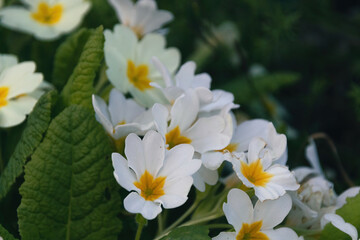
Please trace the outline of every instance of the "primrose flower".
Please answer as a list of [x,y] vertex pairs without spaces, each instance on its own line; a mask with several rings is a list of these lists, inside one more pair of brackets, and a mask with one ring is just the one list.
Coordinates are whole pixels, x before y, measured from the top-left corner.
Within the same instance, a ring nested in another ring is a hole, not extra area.
[[132,29],[139,38],[162,27],[165,24],[169,22],[173,19],[173,15],[168,11],[162,10],[158,10],[157,7],[156,1],[152,0],[138,0],[135,4],[130,0],[109,0],[110,4],[114,7],[118,17],[122,24]]
[[191,175],[197,171],[201,165],[201,161],[193,159],[194,150],[192,146],[183,144],[166,151],[164,140],[160,134],[152,130],[146,133],[142,141],[136,134],[131,134],[126,138],[125,153],[127,160],[118,153],[113,153],[112,158],[114,170],[114,175],[117,181],[122,187],[131,192],[124,200],[124,206],[126,210],[132,213],[141,213],[143,217],[150,220],[155,218],[162,210],[161,205],[165,208],[174,208],[180,206],[186,202],[188,194],[193,183]]
[[[276,131],[273,125],[268,121],[261,119],[256,119],[252,120],[246,121],[236,126],[231,135],[232,137],[230,143],[224,148],[220,150],[208,152],[203,154],[201,159],[206,167],[213,170],[218,169],[224,160],[231,161],[232,156],[235,152],[239,152],[248,151],[249,144],[251,140],[255,137],[260,137],[264,139],[268,139],[270,138],[269,134],[276,134]],[[236,121],[233,117],[233,122],[234,122],[233,126],[236,125]]]
[[90,9],[90,2],[83,0],[21,0],[27,7],[15,6],[4,7],[0,12],[1,24],[12,29],[17,30],[34,35],[36,39],[45,40],[52,40],[57,38],[61,35],[72,31],[79,25],[84,15]]
[[105,30],[105,59],[108,66],[107,75],[110,81],[116,88],[124,93],[130,92],[134,99],[142,105],[150,108],[155,102],[164,103],[168,102],[160,90],[151,86],[152,81],[164,86],[163,79],[159,71],[155,68],[151,62],[152,57],[156,56],[163,62],[165,62],[168,69],[172,74],[177,68],[180,61],[180,54],[178,50],[174,48],[165,49],[165,38],[159,34],[148,34],[139,41],[133,32],[127,27],[120,25],[115,25],[113,33],[109,30]]
[[292,204],[291,199],[287,194],[275,200],[269,200],[262,202],[258,200],[254,207],[248,195],[243,191],[239,189],[231,189],[227,197],[228,202],[223,204],[223,210],[228,222],[235,228],[235,232],[222,232],[212,240],[244,240],[248,239],[269,240],[296,240],[300,239],[294,231],[289,228],[279,228],[274,230],[273,228],[280,224],[284,219],[290,210]]
[[360,191],[360,187],[353,187],[348,189],[338,196],[337,195],[334,190],[333,184],[325,178],[319,160],[315,143],[311,138],[310,143],[306,149],[306,156],[311,166],[312,167],[299,167],[294,170],[295,176],[297,180],[301,185],[297,191],[290,194],[294,203],[287,219],[287,225],[305,229],[311,229],[315,230],[322,229],[329,221],[338,229],[350,235],[353,239],[357,240],[357,232],[354,239],[353,237],[355,233],[351,229],[353,227],[347,227],[351,224],[345,222],[340,216],[335,214],[336,210],[346,204],[346,198],[356,196]]
[[16,57],[9,55],[0,55],[0,127],[11,127],[19,124],[25,120],[26,115],[30,113],[37,102],[38,98],[30,95],[39,88],[43,80],[43,75],[39,73],[35,73],[35,62],[29,62],[17,63]]
[[152,115],[151,111],[146,111],[145,108],[137,104],[134,100],[130,99],[126,99],[121,92],[120,92],[115,88],[111,90],[109,97],[109,103],[108,107],[103,99],[93,94],[93,105],[96,115],[96,119],[101,123],[108,134],[110,136],[115,140],[115,145],[121,148],[126,136],[131,133],[134,133],[138,135],[143,135],[153,126],[153,122]]
[[[279,197],[285,194],[287,190],[293,191],[298,189],[299,187],[293,174],[286,166],[279,164],[274,164],[273,162],[276,156],[282,155],[282,151],[277,148],[281,148],[285,149],[286,145],[280,144],[282,141],[282,135],[278,136],[269,143],[260,138],[253,138],[249,145],[249,149],[247,153],[240,153],[237,157],[232,159],[232,162],[234,170],[244,185],[255,190],[255,194],[259,199],[260,201],[277,199]],[[279,144],[275,144],[273,143],[279,142]],[[286,138],[284,143],[286,144]]]

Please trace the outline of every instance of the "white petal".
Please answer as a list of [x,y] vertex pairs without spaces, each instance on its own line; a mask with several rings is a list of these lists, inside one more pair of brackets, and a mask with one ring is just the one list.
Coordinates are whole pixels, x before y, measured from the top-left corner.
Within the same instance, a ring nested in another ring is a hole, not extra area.
[[11,67],[6,69],[0,76],[0,85],[9,87],[9,92],[6,99],[10,99],[19,95],[33,92],[41,83],[43,80],[42,74],[34,73],[35,69],[35,62],[24,62]]
[[193,124],[196,119],[197,115],[199,111],[199,102],[195,91],[191,89],[189,89],[181,96],[177,99],[176,100],[172,108],[170,113],[171,117],[171,122],[169,128],[169,129],[173,129],[177,126],[179,126],[181,132],[187,129]]
[[107,106],[104,100],[98,96],[94,95],[92,95],[92,102],[94,110],[95,110],[96,118],[102,125],[104,127],[108,134],[113,135],[113,126],[111,122],[110,115],[108,111]]
[[288,214],[291,209],[292,205],[291,197],[287,194],[275,200],[267,200],[263,202],[259,201],[256,204],[254,208],[254,221],[263,221],[262,229],[266,230],[267,229],[271,229],[281,223]]
[[195,188],[201,192],[204,192],[206,190],[206,186],[204,180],[203,180],[198,172],[197,172],[192,175],[193,180],[193,184]]
[[124,206],[127,211],[131,213],[141,213],[143,217],[149,220],[151,220],[155,218],[162,210],[160,204],[155,203],[151,201],[147,201],[143,198],[137,193],[133,192],[131,192],[124,200]]
[[152,62],[156,68],[160,71],[165,83],[166,88],[167,87],[170,87],[174,85],[170,75],[169,71],[165,66],[156,56],[152,57]]
[[281,165],[275,164],[265,171],[273,175],[274,176],[270,179],[270,183],[277,184],[281,186],[286,190],[294,191],[298,189],[299,188],[299,184],[297,182],[293,173],[289,171],[288,167]]
[[215,170],[219,168],[225,159],[224,155],[222,152],[218,151],[210,151],[212,152],[207,152],[202,154],[201,156],[201,160],[202,160],[205,167],[212,170]]
[[259,159],[260,158],[259,155],[261,150],[266,146],[266,142],[262,139],[257,137],[252,139],[249,145],[248,156],[248,162],[250,163],[255,161]]
[[267,235],[267,237],[271,240],[299,240],[302,238],[299,238],[295,231],[289,228],[283,227],[284,228],[279,228],[275,230],[270,230],[262,231],[263,233]]
[[227,201],[228,202],[223,204],[223,210],[227,219],[228,223],[235,227],[236,232],[239,232],[241,228],[243,223],[252,223],[253,221],[253,217],[254,211],[252,203],[248,195],[243,191],[239,189],[232,189],[228,194]]
[[16,56],[15,55],[7,54],[0,54],[0,74],[6,68],[12,67],[18,63],[18,60]]
[[268,135],[266,139],[265,139],[270,148],[271,148],[274,160],[275,159],[277,159],[281,157],[285,151],[286,150],[287,142],[286,136],[283,134],[277,134],[276,130],[273,124],[269,122],[267,130]]
[[352,239],[353,240],[358,240],[358,234],[357,230],[352,224],[348,223],[346,223],[342,217],[336,214],[328,213],[324,215],[321,220],[321,225],[322,229],[324,228],[327,223],[331,222],[333,225],[333,226],[337,228],[341,231],[349,235]]
[[33,109],[37,101],[37,100],[30,96],[25,96],[27,95],[23,96],[14,100],[10,100],[8,104],[9,107],[15,110],[20,113],[24,114],[29,114]]
[[118,153],[113,153],[112,156],[112,161],[114,169],[114,176],[118,183],[124,188],[129,191],[133,190],[137,190],[137,189],[134,185],[134,184],[137,180],[134,175],[129,168],[127,160],[122,156]]
[[141,140],[137,135],[132,133],[128,135],[125,141],[125,154],[127,158],[128,162],[128,166],[136,173],[137,179],[141,179],[140,178],[145,171],[146,170],[145,161],[144,151],[143,144]]
[[221,232],[219,235],[211,239],[214,240],[236,240],[236,233],[234,232]]
[[166,208],[173,208],[178,207],[182,205],[186,202],[188,198],[187,197],[191,187],[193,183],[193,181],[192,177],[188,176],[187,177],[179,178],[175,180],[169,181],[166,180],[164,188],[165,195],[161,196],[159,199],[162,203],[165,209]]
[[201,164],[201,160],[193,160],[194,150],[192,146],[187,144],[182,144],[176,146],[168,151],[166,155],[163,167],[159,173],[159,175],[163,176],[167,176],[167,179],[170,180],[192,175],[194,173],[200,168]]
[[352,187],[343,192],[340,196],[338,196],[336,203],[336,207],[339,208],[340,208],[346,204],[346,199],[350,197],[354,197],[359,194],[360,190],[360,187]]
[[201,167],[198,172],[200,175],[200,176],[204,181],[206,183],[209,185],[215,185],[217,182],[219,178],[218,171],[216,170],[211,170],[205,167],[203,166],[205,165],[201,165]]
[[165,143],[161,135],[153,130],[149,130],[151,131],[147,132],[143,139],[144,157],[146,170],[153,176],[157,176],[157,175],[159,171],[163,166],[163,164],[165,156]]
[[25,114],[13,108],[8,104],[7,106],[3,107],[0,108],[0,127],[8,128],[9,127],[15,126],[19,124],[24,121],[26,117]]
[[168,109],[164,106],[160,104],[154,104],[154,105],[152,108],[152,113],[154,120],[154,121],[156,128],[160,134],[164,137],[167,132],[167,125],[169,114],[169,113]]
[[232,142],[237,143],[239,144],[237,150],[238,152],[247,151],[249,146],[250,141],[255,137],[259,137],[265,139],[266,131],[269,122],[265,120],[261,119],[256,119],[252,120],[246,121],[240,124],[236,129]]
[[113,7],[120,21],[124,24],[125,24],[130,21],[129,20],[131,17],[131,13],[133,12],[134,4],[129,0],[109,0],[110,3]]
[[315,170],[311,168],[307,167],[298,167],[293,170],[293,171],[298,182],[300,183],[308,176],[312,174],[316,174],[319,173]]
[[192,144],[197,152],[202,153],[209,151],[215,150],[219,150],[225,148],[230,142],[230,137],[222,133],[225,127],[225,120],[220,116],[214,116],[207,118],[202,118],[198,119],[194,125],[184,133],[184,137],[185,136],[192,140],[191,144]]

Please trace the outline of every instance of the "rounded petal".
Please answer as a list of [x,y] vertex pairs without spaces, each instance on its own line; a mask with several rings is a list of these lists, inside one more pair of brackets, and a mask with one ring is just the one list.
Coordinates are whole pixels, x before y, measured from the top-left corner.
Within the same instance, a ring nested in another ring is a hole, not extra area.
[[266,130],[268,126],[269,121],[261,119],[256,119],[252,120],[246,121],[238,125],[238,126],[235,131],[232,142],[237,143],[238,143],[238,147],[237,150],[238,152],[247,151],[249,146],[250,141],[255,137],[259,137],[265,139],[266,134]]
[[144,162],[146,170],[153,176],[157,176],[157,175],[159,171],[163,166],[165,155],[165,143],[162,137],[159,133],[152,130],[148,131],[150,132],[147,132],[143,139],[144,158]]
[[134,175],[129,168],[127,160],[122,156],[118,153],[113,153],[112,156],[112,161],[114,169],[114,173],[113,173],[115,178],[120,185],[128,191],[135,190],[137,190],[133,183],[137,181],[137,180]]
[[295,231],[289,228],[288,228],[285,227],[274,230],[270,230],[262,231],[263,233],[267,235],[267,237],[271,240],[299,240],[302,238],[299,238]]
[[236,240],[236,233],[234,232],[221,232],[219,235],[211,239],[214,240]]
[[243,223],[252,223],[253,221],[253,217],[254,211],[252,203],[248,195],[243,191],[239,189],[232,189],[228,194],[227,198],[228,202],[223,204],[223,210],[227,219],[228,223],[235,227],[236,232],[239,232],[241,228]]
[[181,132],[182,132],[189,128],[194,122],[195,121],[199,111],[199,102],[195,91],[191,89],[190,89],[183,94],[185,95],[180,96],[175,102],[172,108],[170,113],[171,117],[171,122],[169,128],[169,129],[173,129],[177,126],[179,126]]
[[291,209],[292,205],[292,201],[290,196],[286,194],[286,195],[283,196],[275,200],[267,200],[263,202],[259,201],[256,204],[254,208],[254,221],[263,221],[262,229],[266,230],[267,229],[271,229],[273,228],[282,222],[288,214]]
[[156,217],[162,210],[160,204],[152,202],[153,201],[147,201],[143,198],[137,193],[133,192],[131,192],[124,200],[124,207],[128,212],[133,213],[138,213],[142,214],[143,217],[149,220],[156,218]]
[[166,180],[164,188],[165,195],[161,196],[159,199],[164,207],[168,209],[178,207],[182,205],[187,201],[188,197],[187,197],[191,187],[193,183],[193,180],[191,176],[186,176],[188,177],[184,177],[177,179],[170,180],[170,181]]
[[252,139],[249,145],[248,156],[248,162],[250,163],[255,161],[259,159],[260,157],[260,151],[265,147],[267,143],[262,139],[257,137],[256,137]]
[[164,138],[167,131],[167,124],[169,116],[169,112],[167,108],[164,106],[160,104],[154,104],[154,106],[152,108],[152,113],[154,120],[155,125],[158,132],[159,132]]
[[222,152],[218,151],[213,151],[209,152],[206,152],[201,155],[201,159],[205,167],[212,170],[215,170],[219,168],[225,159],[224,155]]
[[336,201],[336,206],[337,208],[341,208],[342,206],[346,204],[346,199],[350,197],[354,197],[359,194],[360,190],[360,187],[353,187],[351,188],[350,188],[345,191],[339,196],[338,197]]
[[341,231],[349,235],[352,239],[353,240],[358,240],[358,234],[357,230],[352,224],[348,223],[346,223],[342,217],[336,214],[328,213],[324,215],[321,220],[321,225],[322,229],[324,228],[327,223],[331,222],[333,225],[333,226],[337,228]]
[[270,148],[274,159],[277,159],[281,157],[285,151],[286,150],[287,142],[286,136],[283,134],[278,134],[273,124],[271,123],[268,124],[267,133],[267,138],[265,138],[265,140]]
[[319,158],[315,142],[311,137],[310,139],[310,143],[306,148],[306,157],[308,160],[313,169],[319,174],[323,176],[324,176],[324,174],[320,164]]
[[137,179],[141,179],[140,178],[145,171],[146,170],[144,153],[143,144],[141,140],[136,134],[132,133],[127,136],[127,137],[125,141],[125,154],[127,158],[128,162],[128,166],[136,173]]
[[10,104],[6,105],[8,106],[2,107],[0,109],[0,127],[8,128],[9,127],[15,126],[21,123],[25,120],[26,117],[24,113],[21,112],[16,109],[12,108]]

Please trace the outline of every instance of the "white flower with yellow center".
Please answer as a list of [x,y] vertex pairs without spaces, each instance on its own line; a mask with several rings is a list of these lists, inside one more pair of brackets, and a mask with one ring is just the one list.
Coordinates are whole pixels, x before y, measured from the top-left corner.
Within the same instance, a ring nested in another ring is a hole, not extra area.
[[[287,159],[286,144],[286,139],[285,135],[281,134],[277,134],[276,130],[272,123],[266,120],[260,119],[255,119],[253,120],[245,121],[237,126],[232,134],[232,138],[228,146],[218,151],[208,152],[202,155],[202,159],[203,163],[207,168],[212,169],[217,169],[221,165],[224,160],[231,161],[236,153],[248,151],[250,141],[255,137],[263,138],[267,143],[267,148],[273,152],[273,160],[280,164],[285,165]],[[233,119],[234,124],[235,123],[236,119]]]
[[201,161],[193,159],[194,150],[191,145],[179,145],[167,151],[162,136],[158,133],[152,130],[146,133],[142,141],[136,134],[130,134],[126,139],[125,153],[127,160],[118,153],[113,153],[112,158],[114,170],[114,175],[117,181],[122,187],[131,192],[124,200],[124,206],[126,210],[132,213],[141,213],[143,217],[150,220],[155,218],[162,210],[161,205],[165,208],[174,208],[180,206],[186,202],[188,194],[193,182],[191,175],[197,171],[201,165]]
[[57,38],[61,35],[72,31],[79,25],[83,17],[90,7],[90,2],[83,0],[21,0],[27,7],[15,6],[10,6],[0,10],[0,19],[1,24],[12,29],[17,30],[34,35],[36,39],[45,40],[52,40]]
[[[270,144],[259,138],[253,138],[249,145],[248,153],[241,153],[232,159],[233,168],[239,178],[246,186],[255,190],[255,194],[259,199],[260,201],[276,199],[286,193],[286,190],[294,191],[299,188],[294,175],[286,166],[272,163],[277,158],[273,156],[281,155],[281,151],[278,151],[277,146],[274,144]],[[280,135],[278,140],[274,139],[273,143],[281,140]],[[280,143],[278,146],[282,147]],[[269,144],[270,148],[267,148]]]
[[[170,149],[180,144],[189,144],[193,146],[198,155],[209,151],[218,150],[224,148],[229,142],[231,137],[224,131],[226,128],[226,119],[221,115],[216,115],[208,117],[198,117],[199,109],[199,99],[195,89],[188,89],[184,94],[177,98],[169,111],[166,107],[160,104],[155,104],[152,109],[156,128],[162,135],[166,143],[167,148]],[[217,172],[202,167],[194,176],[194,185],[201,191],[205,191],[205,182],[211,185],[215,184],[219,178]]]
[[159,34],[147,34],[143,39],[138,40],[134,33],[127,27],[120,25],[115,25],[113,33],[109,30],[105,30],[105,58],[108,68],[107,75],[111,83],[119,90],[124,93],[130,92],[134,99],[142,105],[150,108],[155,102],[164,103],[168,102],[159,89],[151,86],[152,81],[164,86],[164,81],[159,71],[155,68],[151,62],[152,57],[155,56],[165,63],[170,72],[173,73],[177,68],[180,62],[180,54],[178,50],[174,48],[165,49],[165,38]]
[[122,24],[132,29],[137,36],[140,37],[154,31],[159,29],[165,24],[169,22],[173,19],[173,15],[168,11],[162,10],[158,10],[156,2],[153,0],[138,0],[135,4],[130,0],[109,0],[110,4],[114,7],[118,17]]
[[110,136],[121,145],[125,139],[126,136],[131,133],[134,133],[138,135],[143,135],[154,125],[151,111],[146,111],[144,107],[138,105],[133,99],[127,99],[115,88],[111,90],[109,97],[109,105],[107,106],[104,100],[98,96],[94,95],[92,99],[93,105],[96,115],[96,119],[101,123],[108,134]]
[[16,57],[9,55],[0,55],[0,127],[9,127],[17,125],[24,121],[26,117],[32,110],[38,99],[30,95],[41,85],[43,79],[43,75],[39,73],[35,73],[35,62],[25,62],[18,64]]
[[223,204],[223,210],[228,222],[235,228],[235,232],[222,232],[212,240],[298,240],[300,239],[294,231],[289,228],[279,228],[274,230],[273,228],[280,224],[287,215],[291,208],[292,203],[290,198],[287,194],[275,200],[269,200],[262,202],[258,200],[254,207],[248,195],[243,191],[239,189],[232,189],[228,194],[227,198],[228,202]]

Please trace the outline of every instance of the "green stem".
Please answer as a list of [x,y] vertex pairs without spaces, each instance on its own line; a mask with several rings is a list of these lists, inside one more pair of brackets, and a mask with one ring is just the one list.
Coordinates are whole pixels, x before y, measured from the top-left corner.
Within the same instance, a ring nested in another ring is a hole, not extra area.
[[138,228],[136,233],[135,240],[140,240],[141,235],[142,233],[143,227],[147,224],[147,220],[143,218],[141,214],[137,214],[136,219],[137,224],[138,222]]
[[222,213],[214,213],[216,214],[211,214],[203,218],[192,220],[189,221],[184,223],[185,224],[180,225],[180,227],[194,225],[202,223],[216,219],[221,217],[225,215]]
[[159,214],[157,218],[158,222],[158,234],[162,232],[163,232],[164,226],[164,217],[166,217],[162,215],[166,213],[162,213],[160,214]]
[[5,166],[4,161],[2,155],[2,135],[0,130],[0,173],[2,173],[4,169],[4,164]]

